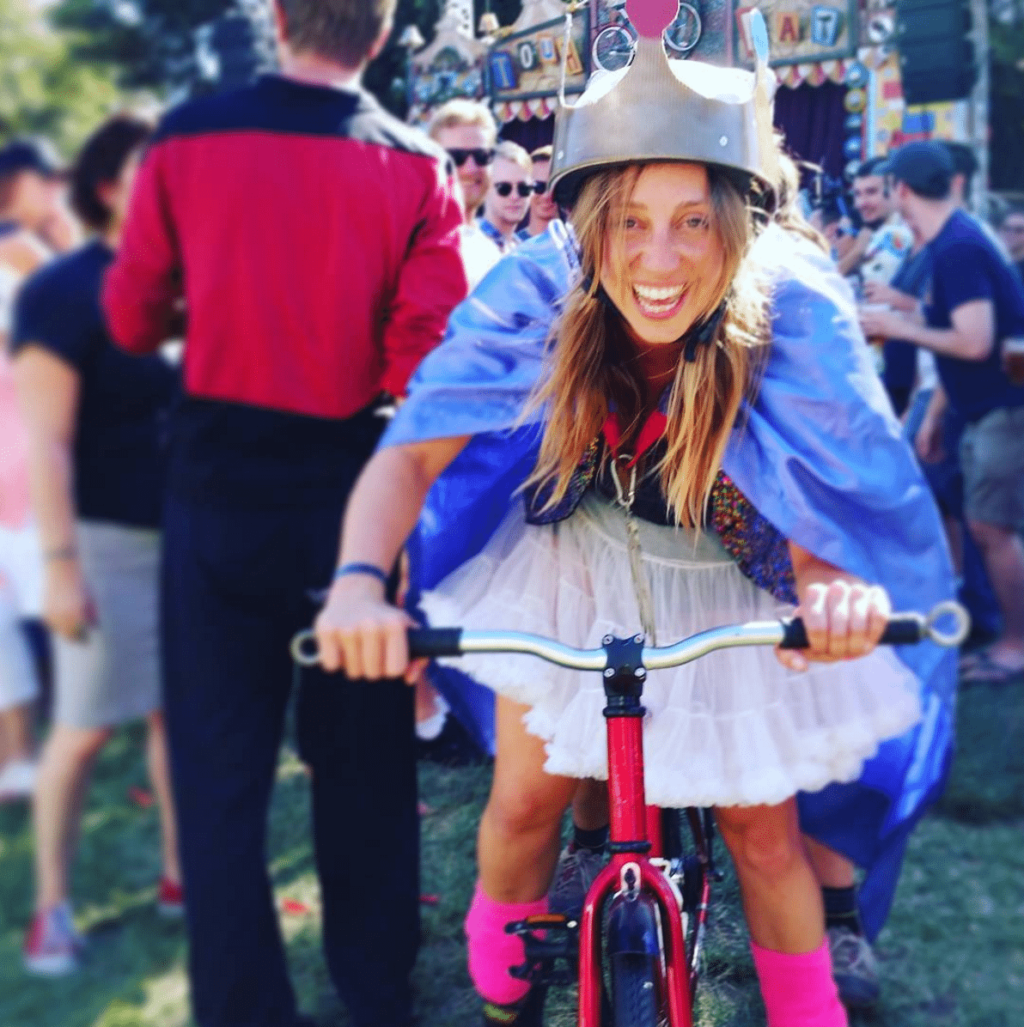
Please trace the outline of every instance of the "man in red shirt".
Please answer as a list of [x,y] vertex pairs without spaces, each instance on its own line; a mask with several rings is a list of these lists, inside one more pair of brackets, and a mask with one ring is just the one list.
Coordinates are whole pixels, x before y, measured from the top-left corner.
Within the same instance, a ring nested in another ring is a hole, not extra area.
[[[440,341],[449,312],[467,290],[457,242],[461,211],[447,155],[418,132],[389,117],[360,86],[360,73],[388,36],[395,0],[278,0],[282,71],[241,90],[184,104],[165,116],[140,171],[121,249],[105,283],[104,305],[113,337],[130,352],[152,352],[185,320],[184,399],[171,424],[171,463],[164,526],[163,638],[166,712],[181,833],[194,1016],[200,1027],[292,1027],[298,1022],[265,862],[266,819],[293,676],[287,642],[315,613],[315,596],[331,581],[338,525],[350,488],[381,433],[380,397],[400,395],[420,358]],[[322,893],[324,950],[332,978],[358,1027],[399,1027],[411,1021],[409,977],[418,945],[418,853],[412,693],[400,680],[368,687],[313,672],[303,678],[296,706],[300,753],[312,769],[313,827]]]

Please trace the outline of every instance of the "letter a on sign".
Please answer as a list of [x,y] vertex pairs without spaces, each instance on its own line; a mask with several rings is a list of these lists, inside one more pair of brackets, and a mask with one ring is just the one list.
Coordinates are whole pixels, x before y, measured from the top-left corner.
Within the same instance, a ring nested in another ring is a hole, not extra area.
[[841,18],[839,10],[823,6],[817,6],[812,9],[811,24],[811,33],[812,41],[817,45],[828,47],[834,47],[839,37]]
[[800,42],[800,18],[798,13],[794,12],[777,14],[777,38],[780,44],[785,43],[796,44]]

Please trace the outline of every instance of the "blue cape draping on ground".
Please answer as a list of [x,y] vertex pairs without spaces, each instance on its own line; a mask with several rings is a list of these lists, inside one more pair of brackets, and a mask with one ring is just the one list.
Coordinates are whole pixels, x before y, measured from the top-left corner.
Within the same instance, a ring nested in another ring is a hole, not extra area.
[[[860,331],[851,294],[829,259],[811,244],[772,227],[757,241],[755,257],[770,273],[773,285],[772,346],[756,400],[732,432],[722,469],[783,535],[829,563],[889,589],[896,610],[924,610],[953,595],[953,574],[938,513],[912,453],[900,433]],[[410,547],[415,589],[429,589],[484,546],[535,463],[542,411],[523,417],[526,401],[541,372],[545,344],[563,300],[579,271],[572,231],[556,221],[547,233],[524,244],[500,262],[452,316],[444,343],[425,359],[382,443],[383,447],[433,438],[472,435],[473,439],[433,487]],[[922,681],[923,721],[904,736],[883,744],[855,784],[837,784],[799,798],[803,830],[867,869],[860,896],[865,928],[872,938],[881,927],[890,907],[909,830],[944,784],[952,753],[956,655],[926,643],[898,653]],[[487,748],[493,749],[493,696],[489,691],[461,674],[444,672],[438,682],[455,711]]]

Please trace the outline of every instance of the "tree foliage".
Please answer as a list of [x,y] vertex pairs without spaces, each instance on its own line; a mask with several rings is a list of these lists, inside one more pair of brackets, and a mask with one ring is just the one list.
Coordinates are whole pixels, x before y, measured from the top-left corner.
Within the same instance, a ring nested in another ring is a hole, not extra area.
[[1003,17],[993,17],[990,23],[990,66],[991,70],[990,109],[990,184],[992,189],[1024,194],[1024,2],[1002,5]]
[[76,38],[67,32],[53,32],[29,0],[0,0],[0,107],[0,139],[21,134],[44,134],[68,156],[101,118],[118,103],[119,96],[111,69],[101,63],[79,61],[75,55]]

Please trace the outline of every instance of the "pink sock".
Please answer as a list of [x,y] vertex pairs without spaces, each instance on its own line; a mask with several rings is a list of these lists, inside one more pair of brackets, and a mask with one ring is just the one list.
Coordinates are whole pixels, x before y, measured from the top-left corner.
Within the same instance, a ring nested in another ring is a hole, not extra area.
[[802,954],[786,954],[765,949],[752,942],[751,946],[767,1014],[767,1027],[847,1027],[848,1022],[845,1010],[840,1001],[832,975],[827,939],[816,951]]
[[499,903],[487,897],[478,881],[465,923],[468,945],[469,973],[478,993],[485,999],[500,1005],[512,1004],[523,998],[529,990],[529,983],[511,977],[509,967],[521,965],[525,960],[524,942],[519,937],[505,933],[505,925],[510,922],[546,913],[548,909],[547,897],[528,903]]

